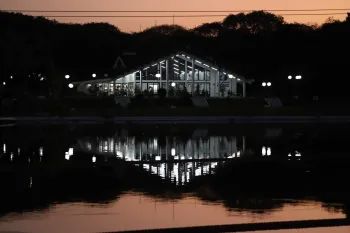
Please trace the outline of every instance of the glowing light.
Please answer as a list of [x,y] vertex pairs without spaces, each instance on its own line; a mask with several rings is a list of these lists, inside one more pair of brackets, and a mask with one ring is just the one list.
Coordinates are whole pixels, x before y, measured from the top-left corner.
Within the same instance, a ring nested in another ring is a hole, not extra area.
[[177,86],[176,85],[176,83],[174,82],[170,85],[173,87]]
[[292,157],[291,152],[290,154],[289,152],[288,157]]
[[267,85],[268,86],[270,87],[272,85],[271,82],[268,82]]
[[70,78],[70,75],[65,75],[65,78],[68,79]]
[[265,156],[266,154],[266,147],[262,147],[262,155]]
[[91,87],[91,84],[87,84],[87,87]]
[[65,159],[68,160],[70,159],[70,157],[68,152],[65,152]]
[[69,88],[73,88],[74,86],[71,82],[68,86]]
[[295,156],[297,157],[301,157],[301,153],[297,152],[296,152]]
[[297,76],[296,77],[297,81],[298,80],[302,79],[302,77],[303,76],[299,75]]
[[262,85],[264,87],[267,85],[266,82],[263,82]]
[[146,67],[142,70],[146,70],[150,68],[149,67]]
[[108,74],[103,74],[105,75],[103,76],[107,78],[108,76]]
[[161,156],[156,156],[155,159],[156,161],[160,161],[161,160]]
[[13,76],[10,76],[10,79],[13,79]]
[[240,157],[241,153],[239,150],[237,153],[237,157]]
[[93,79],[94,78],[97,76],[94,72],[92,75]]
[[32,186],[33,181],[32,183],[32,177],[30,177],[29,187],[31,188]]
[[92,158],[92,162],[95,163],[96,161],[96,156],[93,156]]
[[68,154],[71,156],[73,155],[73,150],[74,152],[73,148],[69,148]]
[[20,148],[18,148],[18,155],[20,155]]
[[43,81],[45,79],[42,77],[41,76],[40,81]]
[[6,84],[6,82],[3,82],[4,87]]
[[217,71],[217,69],[213,67],[211,67],[213,70]]
[[209,65],[205,64],[203,64],[204,66],[209,67]]
[[39,155],[42,156],[43,156],[43,147],[40,147],[39,150]]
[[162,77],[161,76],[161,74],[157,73],[155,76],[158,78]]
[[[235,79],[235,77],[231,74],[229,74],[228,76],[231,80],[232,78]],[[225,74],[225,73],[224,72],[224,74]]]
[[271,156],[271,148],[267,148],[267,154],[266,152],[267,156]]
[[151,66],[157,66],[159,64],[154,64]]
[[289,74],[288,79],[291,80],[292,78],[291,74],[290,76]]
[[176,151],[175,148],[172,148],[171,151],[171,155],[174,156],[176,155]]
[[11,162],[12,161],[14,156],[14,155],[11,151],[10,158]]
[[194,61],[200,64],[201,64],[203,63],[197,60]]
[[177,64],[173,64],[174,66],[179,67],[179,65]]

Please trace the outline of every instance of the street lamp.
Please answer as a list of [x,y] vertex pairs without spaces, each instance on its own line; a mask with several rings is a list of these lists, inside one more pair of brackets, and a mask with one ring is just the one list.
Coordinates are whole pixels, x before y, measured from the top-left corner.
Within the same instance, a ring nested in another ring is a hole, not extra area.
[[65,78],[68,79],[70,78],[70,75],[65,75]]
[[93,79],[94,78],[97,76],[94,72],[92,75]]
[[68,86],[68,87],[72,89],[74,86],[71,82]]

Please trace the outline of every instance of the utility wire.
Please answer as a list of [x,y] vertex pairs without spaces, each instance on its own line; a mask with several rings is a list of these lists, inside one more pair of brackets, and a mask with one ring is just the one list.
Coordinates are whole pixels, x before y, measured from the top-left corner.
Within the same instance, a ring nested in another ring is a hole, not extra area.
[[[227,15],[47,15],[43,15],[43,17],[54,18],[181,18],[202,17],[226,17],[230,15],[225,14]],[[341,15],[345,15],[348,13],[319,13],[311,14],[306,13],[304,14],[279,14],[282,16],[319,16],[323,15],[326,16]]]
[[[2,10],[8,12],[32,13],[233,13],[248,12],[257,11],[255,10],[192,10],[194,11],[186,10],[138,10],[134,11],[128,10],[119,10],[115,11],[111,10],[104,11],[82,10]],[[334,9],[286,9],[264,10],[262,11],[273,12],[306,12],[329,11],[350,11],[350,9],[342,8],[338,8]]]

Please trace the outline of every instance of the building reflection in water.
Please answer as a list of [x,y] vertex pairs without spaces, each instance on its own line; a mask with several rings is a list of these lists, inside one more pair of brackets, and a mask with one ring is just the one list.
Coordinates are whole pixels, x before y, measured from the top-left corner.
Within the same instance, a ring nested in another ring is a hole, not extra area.
[[170,181],[178,185],[183,185],[191,181],[195,177],[214,173],[217,166],[227,160],[241,157],[245,150],[245,139],[237,140],[237,137],[225,137],[221,136],[201,137],[182,139],[168,136],[149,138],[145,140],[140,140],[133,136],[128,136],[124,137],[114,137],[102,138],[98,137],[94,138],[90,137],[78,140],[75,150],[89,153],[94,155],[93,162],[97,162],[95,156],[99,156],[115,158],[116,157],[134,163],[138,164],[145,170],[162,178]]

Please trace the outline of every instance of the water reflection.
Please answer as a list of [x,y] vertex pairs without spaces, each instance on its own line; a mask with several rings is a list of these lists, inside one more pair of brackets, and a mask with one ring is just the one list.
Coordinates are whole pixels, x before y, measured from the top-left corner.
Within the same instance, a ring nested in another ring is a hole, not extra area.
[[[43,216],[48,213],[56,217],[87,221],[85,217],[72,217],[70,212],[91,213],[95,221],[104,222],[109,231],[118,230],[118,223],[121,230],[130,229],[235,223],[261,221],[349,217],[349,194],[342,181],[349,173],[345,155],[330,157],[319,162],[319,156],[323,154],[315,149],[315,143],[309,143],[314,147],[300,146],[300,141],[294,142],[295,131],[287,135],[282,131],[270,132],[266,137],[240,134],[220,136],[211,134],[206,131],[192,132],[176,135],[145,136],[140,133],[124,131],[107,135],[100,134],[71,136],[60,141],[60,134],[52,133],[38,139],[33,139],[28,143],[9,139],[5,136],[0,139],[3,147],[0,157],[0,184],[3,190],[0,194],[0,228],[5,225],[13,229],[24,230],[12,227],[19,224],[19,217],[10,213],[20,213],[21,218],[28,220],[35,213]],[[108,224],[99,214],[106,213],[118,213],[122,220],[136,215],[140,219],[154,216],[149,221],[157,222],[151,226],[144,222],[138,224],[134,221],[128,226],[112,219],[108,220],[114,224]],[[31,221],[33,232],[40,223]],[[185,218],[189,212],[192,217],[192,221]],[[134,206],[135,210],[131,213],[130,206]],[[101,226],[95,231],[104,231]],[[195,217],[195,212],[202,217]],[[219,213],[216,218],[213,213]],[[164,218],[164,223],[159,221]],[[132,228],[132,224],[138,227]]]

